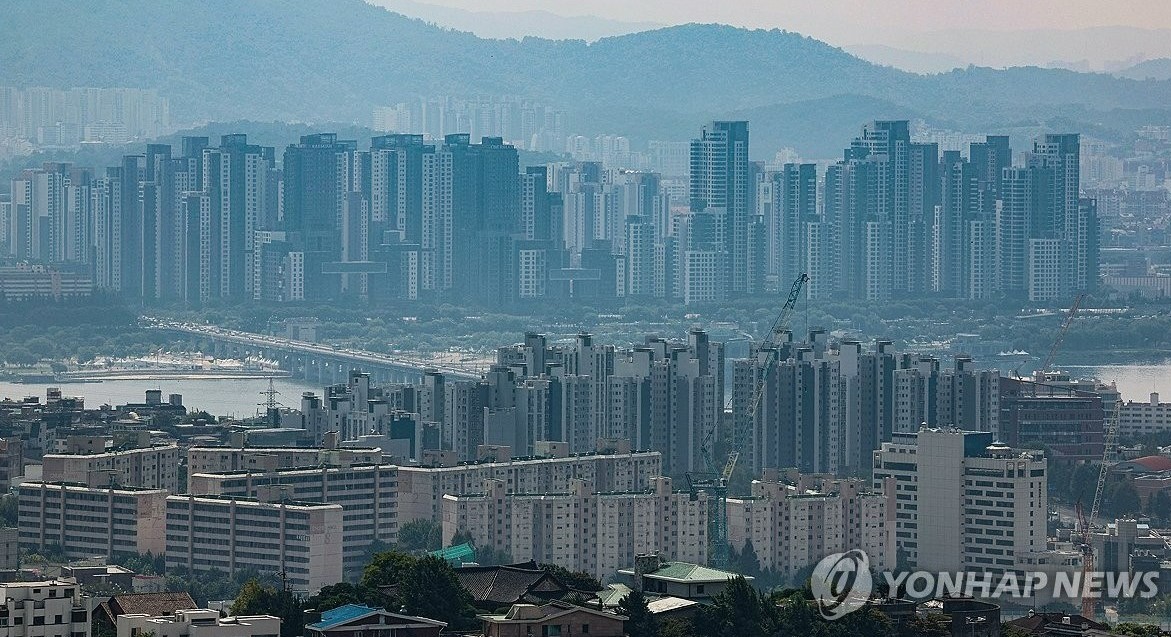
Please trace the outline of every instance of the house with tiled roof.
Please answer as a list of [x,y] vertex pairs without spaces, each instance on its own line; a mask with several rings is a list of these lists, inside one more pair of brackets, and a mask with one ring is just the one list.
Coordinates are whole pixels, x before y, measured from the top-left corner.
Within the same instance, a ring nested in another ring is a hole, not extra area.
[[1030,611],[1027,616],[1006,622],[1006,625],[1021,633],[1036,636],[1071,637],[1105,637],[1110,634],[1110,626],[1090,619],[1078,614],[1051,612],[1036,612]]
[[538,567],[535,562],[510,565],[486,566],[467,566],[456,568],[455,573],[462,586],[470,592],[477,607],[492,610],[520,603],[543,604],[553,600],[562,600],[575,592],[560,581],[552,574]]
[[[666,561],[655,555],[644,555],[636,557],[636,566],[632,569],[622,569],[617,573],[630,579],[633,587],[642,590],[648,595],[669,596],[690,600],[701,601],[709,600],[719,594],[731,580],[742,576],[738,573],[716,569],[692,563],[675,561]],[[746,575],[742,577],[750,581],[755,579]]]
[[563,602],[552,602],[540,606],[529,604],[514,604],[504,614],[484,614],[476,616],[481,620],[484,637],[566,637],[587,635],[591,637],[623,637],[625,617],[617,614],[587,608]]
[[355,604],[349,604],[323,612],[318,620],[306,625],[304,633],[305,637],[437,637],[447,624],[441,621],[391,612],[381,609]]
[[103,623],[111,630],[116,630],[118,615],[142,615],[152,617],[172,615],[177,611],[200,608],[188,592],[163,592],[156,593],[121,594],[116,595],[101,603],[94,612],[95,620]]

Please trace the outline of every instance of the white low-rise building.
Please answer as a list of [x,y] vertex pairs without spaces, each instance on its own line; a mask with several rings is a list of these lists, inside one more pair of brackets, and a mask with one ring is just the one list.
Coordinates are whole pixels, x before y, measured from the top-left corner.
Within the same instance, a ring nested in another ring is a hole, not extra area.
[[1161,403],[1158,393],[1152,392],[1148,402],[1127,401],[1120,406],[1118,434],[1123,437],[1132,437],[1171,431],[1171,403]]
[[144,614],[129,614],[117,616],[117,637],[142,637],[149,635],[156,637],[279,637],[281,622],[279,618],[269,615],[221,617],[219,611],[211,609],[190,609],[177,611],[171,615],[155,616]]
[[90,599],[82,594],[78,583],[70,578],[44,581],[7,583],[0,586],[0,631],[7,637],[89,637],[91,629]]

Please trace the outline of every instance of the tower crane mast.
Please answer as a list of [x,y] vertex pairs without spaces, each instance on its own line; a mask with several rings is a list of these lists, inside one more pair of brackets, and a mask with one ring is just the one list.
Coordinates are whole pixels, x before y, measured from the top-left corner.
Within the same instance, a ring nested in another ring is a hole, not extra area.
[[[709,430],[700,444],[700,452],[705,468],[704,474],[689,472],[686,476],[692,496],[696,497],[700,491],[708,493],[711,501],[709,512],[709,562],[715,567],[726,568],[728,564],[727,509],[728,486],[744,447],[744,432],[737,431],[734,417],[731,423],[731,442],[726,459],[722,467],[718,467],[714,454],[714,430]],[[766,356],[759,370],[751,400],[750,422],[755,419],[764,394],[769,368],[775,362],[777,337],[787,329],[789,319],[795,308],[805,284],[810,279],[806,273],[801,273],[793,282],[786,301],[759,345],[753,349],[757,352],[765,352]],[[732,406],[730,399],[722,411],[729,412]]]
[[1088,521],[1081,513],[1080,502],[1078,506],[1079,521],[1082,526],[1084,540],[1082,548],[1083,554],[1083,569],[1082,584],[1083,588],[1081,614],[1085,617],[1092,619],[1095,611],[1095,602],[1086,585],[1089,576],[1094,570],[1095,557],[1090,535],[1092,527],[1099,513],[1106,480],[1108,476],[1109,465],[1117,440],[1122,402],[1120,398],[1115,403],[1111,417],[1107,419],[1104,437],[1103,455]]

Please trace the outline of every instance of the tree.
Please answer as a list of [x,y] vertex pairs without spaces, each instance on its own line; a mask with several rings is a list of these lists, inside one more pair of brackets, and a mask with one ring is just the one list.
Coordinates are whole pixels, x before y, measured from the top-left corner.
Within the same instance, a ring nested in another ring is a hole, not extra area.
[[625,624],[625,632],[630,637],[659,637],[659,628],[657,618],[650,612],[647,600],[642,591],[634,590],[619,601],[617,610],[619,614],[627,617]]
[[681,617],[669,618],[660,623],[658,633],[658,637],[693,637],[696,633],[694,625],[690,618]]
[[1112,505],[1112,509],[1116,515],[1127,515],[1141,512],[1141,499],[1131,481],[1125,479],[1118,486],[1109,501]]
[[230,609],[231,615],[272,615],[281,618],[281,637],[299,637],[304,631],[303,608],[301,601],[288,590],[262,585],[257,579],[250,579],[244,584]]
[[40,358],[25,347],[16,346],[8,349],[4,354],[3,358],[7,363],[18,366],[30,366],[39,362]]
[[541,568],[555,577],[562,583],[571,588],[577,590],[594,592],[602,590],[602,585],[598,580],[588,573],[579,571],[571,571],[559,565],[551,564],[542,564]]
[[405,551],[434,551],[442,548],[442,529],[440,525],[428,519],[417,519],[406,523],[398,529],[398,548]]
[[304,605],[305,609],[312,609],[320,612],[333,609],[348,604],[359,604],[375,607],[383,605],[382,599],[378,592],[367,589],[360,584],[354,584],[343,582],[324,587],[315,595],[305,600]]
[[1161,633],[1159,626],[1155,625],[1131,623],[1125,622],[1118,625],[1111,631],[1113,634],[1124,635],[1128,637],[1159,637]]
[[9,527],[13,527],[17,526],[18,520],[18,497],[14,494],[11,493],[0,496],[0,526]]
[[761,569],[759,559],[754,547],[751,539],[747,539],[743,549],[737,555],[736,567],[739,573],[756,578],[761,575]]
[[712,606],[700,609],[696,623],[703,635],[714,637],[733,635],[740,637],[748,637],[772,635],[777,628],[778,620],[776,606],[758,591],[743,577],[736,577],[717,595]]
[[365,567],[359,584],[366,589],[377,590],[385,586],[399,585],[406,577],[414,567],[417,561],[415,557],[399,551],[386,551],[375,555],[371,561]]
[[470,544],[474,547],[476,544],[473,537],[466,529],[460,529],[454,534],[449,546],[456,546],[464,544]]
[[489,548],[476,549],[476,562],[484,566],[503,565],[512,564],[514,561],[511,555],[503,550],[499,550],[488,547]]
[[146,554],[129,553],[115,554],[113,562],[118,565],[134,571],[136,573],[146,575],[157,575],[165,573],[165,556],[161,554],[156,556],[149,550]]
[[267,604],[270,592],[255,579],[251,579],[243,586],[234,601],[230,609],[231,615],[257,614],[259,609]]
[[1159,491],[1151,495],[1148,506],[1148,510],[1151,515],[1164,522],[1171,521],[1171,496],[1165,491]]
[[415,615],[447,622],[449,630],[463,630],[476,628],[475,614],[471,594],[462,586],[450,565],[443,559],[433,556],[427,556],[418,560],[409,570],[403,579],[399,589],[401,600],[408,612]]

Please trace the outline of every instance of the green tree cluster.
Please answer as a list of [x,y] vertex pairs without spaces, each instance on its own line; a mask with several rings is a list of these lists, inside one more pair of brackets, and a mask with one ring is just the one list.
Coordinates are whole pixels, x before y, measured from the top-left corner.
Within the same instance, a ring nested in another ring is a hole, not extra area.
[[257,579],[251,579],[241,588],[230,609],[231,615],[254,615],[267,614],[281,618],[281,637],[300,637],[304,630],[304,618],[302,600],[285,588],[261,584]]
[[[1050,496],[1053,500],[1072,506],[1080,501],[1088,510],[1094,498],[1100,473],[1100,464],[1051,463],[1048,483]],[[1166,519],[1151,510],[1151,505],[1160,505],[1160,501],[1152,500],[1145,509],[1130,477],[1118,474],[1108,474],[1103,490],[1100,515],[1112,518],[1151,513],[1162,519]],[[1171,502],[1162,501],[1163,510],[1162,515],[1170,513],[1167,509]]]

